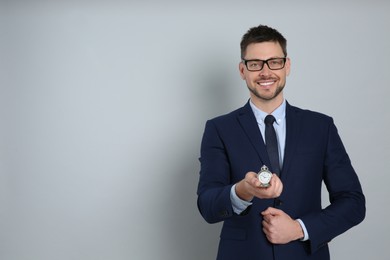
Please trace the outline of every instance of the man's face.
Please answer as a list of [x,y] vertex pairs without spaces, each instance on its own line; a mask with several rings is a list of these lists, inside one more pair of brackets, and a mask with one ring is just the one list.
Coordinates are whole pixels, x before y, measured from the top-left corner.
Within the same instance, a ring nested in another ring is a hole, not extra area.
[[[284,68],[277,70],[270,70],[266,63],[260,71],[248,71],[244,63],[240,61],[239,68],[240,74],[242,79],[245,80],[251,95],[252,99],[262,102],[272,100],[283,101],[283,95],[282,91],[286,82],[286,78],[289,74],[290,70],[290,61],[287,57]],[[252,60],[256,59],[263,60],[267,60],[271,58],[283,58],[284,54],[280,44],[276,42],[264,42],[260,43],[256,43],[248,45],[246,51],[245,60]]]

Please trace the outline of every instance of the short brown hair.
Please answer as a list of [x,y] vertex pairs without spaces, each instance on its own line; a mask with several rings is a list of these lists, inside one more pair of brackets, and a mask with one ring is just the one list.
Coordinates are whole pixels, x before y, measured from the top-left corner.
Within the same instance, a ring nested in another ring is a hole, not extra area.
[[287,55],[287,41],[282,34],[277,31],[277,30],[272,28],[265,25],[260,25],[256,27],[254,27],[249,29],[246,34],[243,35],[240,45],[241,49],[241,58],[244,59],[248,45],[253,44],[251,43],[271,42],[275,42],[279,43],[282,48],[285,58]]

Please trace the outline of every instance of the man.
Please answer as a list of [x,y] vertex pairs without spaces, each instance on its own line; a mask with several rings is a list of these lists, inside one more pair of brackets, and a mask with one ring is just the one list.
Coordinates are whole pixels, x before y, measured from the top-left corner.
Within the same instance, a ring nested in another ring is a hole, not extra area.
[[[243,37],[241,43],[241,56],[242,60],[239,64],[239,71],[249,90],[250,98],[245,106],[226,115],[207,121],[201,146],[201,168],[198,189],[198,209],[208,223],[223,222],[217,259],[229,260],[282,259],[329,259],[328,242],[345,231],[361,222],[365,216],[365,199],[357,176],[352,166],[332,119],[325,115],[291,106],[284,98],[283,92],[290,69],[290,60],[287,56],[286,39],[275,29],[261,25],[249,30]],[[323,181],[329,193],[330,205],[323,209],[321,205],[321,191]],[[270,182],[257,176],[261,168],[265,173],[267,168],[273,172]]]

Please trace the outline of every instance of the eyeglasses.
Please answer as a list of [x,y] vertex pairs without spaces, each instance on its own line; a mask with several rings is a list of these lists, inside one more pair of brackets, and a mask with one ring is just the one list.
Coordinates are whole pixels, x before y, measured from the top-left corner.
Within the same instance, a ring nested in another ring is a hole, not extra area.
[[242,59],[243,62],[248,70],[249,71],[261,71],[266,63],[268,67],[271,70],[279,70],[285,67],[286,57],[282,58],[271,58],[266,60],[262,60],[258,59],[248,60]]

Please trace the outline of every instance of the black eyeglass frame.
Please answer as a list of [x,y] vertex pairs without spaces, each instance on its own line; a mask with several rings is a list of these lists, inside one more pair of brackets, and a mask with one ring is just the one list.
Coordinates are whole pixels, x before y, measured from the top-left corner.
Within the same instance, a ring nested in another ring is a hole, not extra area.
[[[279,70],[284,68],[286,63],[287,57],[283,57],[281,58],[272,58],[265,60],[255,59],[245,60],[247,59],[242,59],[242,61],[245,65],[248,71],[261,71],[263,69],[264,65],[264,64],[268,64],[267,65],[270,70]],[[268,62],[273,60],[283,60],[283,66],[281,68],[275,69],[270,68],[270,66]],[[247,63],[253,61],[261,61],[262,63],[262,65],[260,69],[252,70],[254,69],[249,69]]]

